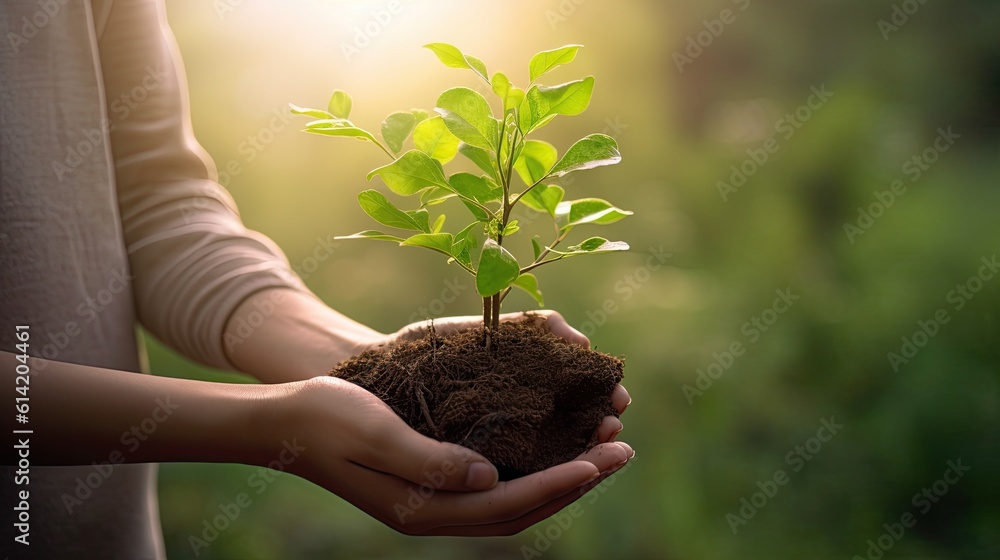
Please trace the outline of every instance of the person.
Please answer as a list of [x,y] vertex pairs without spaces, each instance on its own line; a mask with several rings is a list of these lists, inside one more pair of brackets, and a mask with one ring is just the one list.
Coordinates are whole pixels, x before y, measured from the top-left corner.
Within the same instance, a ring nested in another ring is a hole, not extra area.
[[[428,535],[511,535],[557,512],[627,462],[635,452],[615,439],[623,424],[611,415],[598,428],[599,445],[576,460],[512,481],[498,482],[495,466],[471,450],[418,435],[370,392],[325,374],[332,365],[362,351],[417,336],[427,327],[419,322],[390,335],[377,332],[327,307],[295,277],[281,251],[269,239],[243,227],[231,196],[217,183],[214,165],[192,136],[184,75],[161,0],[44,1],[0,3],[0,28],[8,30],[2,61],[0,152],[0,351],[4,401],[26,405],[7,417],[16,450],[3,477],[5,547],[14,558],[164,558],[155,491],[156,463],[174,461],[231,462],[263,466],[276,464],[334,493],[399,532]],[[213,367],[249,373],[262,384],[224,384],[138,374],[146,369],[135,331],[137,323],[184,356]],[[505,316],[505,320],[536,320],[574,344],[588,345],[587,339],[552,311],[533,317]],[[434,496],[413,512],[401,516],[397,509],[420,484],[434,486]],[[434,322],[439,333],[475,327],[482,319],[457,317]],[[627,391],[617,385],[612,400],[620,414],[629,402]],[[14,382],[28,366],[27,381]]]

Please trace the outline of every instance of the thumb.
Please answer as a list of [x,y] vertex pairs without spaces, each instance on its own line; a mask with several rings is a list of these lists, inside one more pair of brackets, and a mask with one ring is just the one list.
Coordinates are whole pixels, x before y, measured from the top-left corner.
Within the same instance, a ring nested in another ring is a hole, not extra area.
[[380,460],[368,466],[398,476],[416,484],[449,491],[479,491],[491,489],[498,483],[498,473],[495,467],[483,456],[463,446],[434,440],[419,433],[401,422],[400,428],[392,430],[385,443],[376,450]]

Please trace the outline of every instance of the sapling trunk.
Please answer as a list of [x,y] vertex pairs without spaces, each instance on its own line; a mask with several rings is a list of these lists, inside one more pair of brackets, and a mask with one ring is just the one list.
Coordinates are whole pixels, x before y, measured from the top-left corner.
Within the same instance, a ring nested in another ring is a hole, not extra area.
[[488,352],[491,349],[492,345],[492,305],[493,301],[492,297],[483,297],[483,314],[484,336],[484,344]]

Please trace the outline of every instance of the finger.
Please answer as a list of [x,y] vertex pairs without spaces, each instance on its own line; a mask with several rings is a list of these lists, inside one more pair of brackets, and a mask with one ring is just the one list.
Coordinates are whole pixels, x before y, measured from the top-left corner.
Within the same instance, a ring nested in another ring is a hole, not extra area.
[[580,460],[565,463],[513,480],[499,483],[492,490],[472,493],[439,493],[430,500],[422,513],[427,515],[421,521],[425,530],[460,525],[477,525],[508,521],[519,517],[598,477],[601,470],[590,461]]
[[486,524],[445,527],[436,528],[420,534],[426,535],[453,536],[507,536],[515,534],[551,516],[577,500],[603,481],[617,472],[629,462],[627,458],[625,461],[609,468],[590,481],[585,483],[513,520]]
[[496,469],[481,455],[467,448],[451,443],[440,442],[419,433],[405,423],[386,403],[367,390],[343,380],[326,377],[316,379],[313,383],[331,384],[337,386],[339,396],[351,405],[349,417],[344,418],[345,433],[339,438],[344,446],[345,459],[379,472],[390,474],[410,482],[458,491],[477,491],[492,488],[497,480]]
[[625,463],[633,452],[629,446],[618,443],[605,443],[596,446],[576,459],[518,479],[500,483],[493,489],[487,492],[442,495],[427,508],[429,517],[428,523],[432,526],[456,525],[454,518],[454,511],[462,511],[461,524],[484,524],[508,521],[516,519],[541,506],[592,480],[602,472],[607,471]]
[[607,416],[603,418],[597,430],[598,441],[604,443],[612,441],[623,430],[623,424],[619,419],[613,416]]
[[373,454],[364,466],[400,477],[413,483],[451,491],[473,491],[488,490],[496,486],[498,477],[496,468],[480,454],[460,445],[438,441],[418,433],[400,420],[397,426],[384,437]]
[[[586,348],[590,348],[590,339],[586,337],[583,333],[570,326],[559,312],[548,309],[542,309],[529,313],[518,313],[504,314],[510,316],[509,320],[533,320],[538,325],[545,327],[553,334],[572,344]],[[516,315],[520,315],[520,319]]]
[[420,534],[426,536],[510,536],[518,533],[550,517],[578,500],[606,479],[620,471],[625,466],[623,465],[598,476],[597,478],[516,519],[510,521],[480,525],[472,525],[445,527],[430,530]]
[[620,384],[616,384],[616,385],[612,392],[611,397],[612,405],[619,414],[623,414],[631,402],[631,397],[625,388]]

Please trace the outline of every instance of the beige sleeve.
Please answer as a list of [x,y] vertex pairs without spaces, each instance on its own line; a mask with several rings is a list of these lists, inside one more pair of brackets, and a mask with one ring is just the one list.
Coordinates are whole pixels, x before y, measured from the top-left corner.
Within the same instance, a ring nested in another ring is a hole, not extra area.
[[215,166],[193,136],[190,121],[187,89],[182,64],[160,0],[118,0],[111,2],[98,37],[120,211],[133,282],[138,317],[141,323],[162,341],[191,359],[216,367],[233,369],[224,350],[222,338],[227,319],[240,302],[255,292],[275,286],[306,290],[291,270],[283,253],[268,238],[244,228],[232,198],[218,182]]

